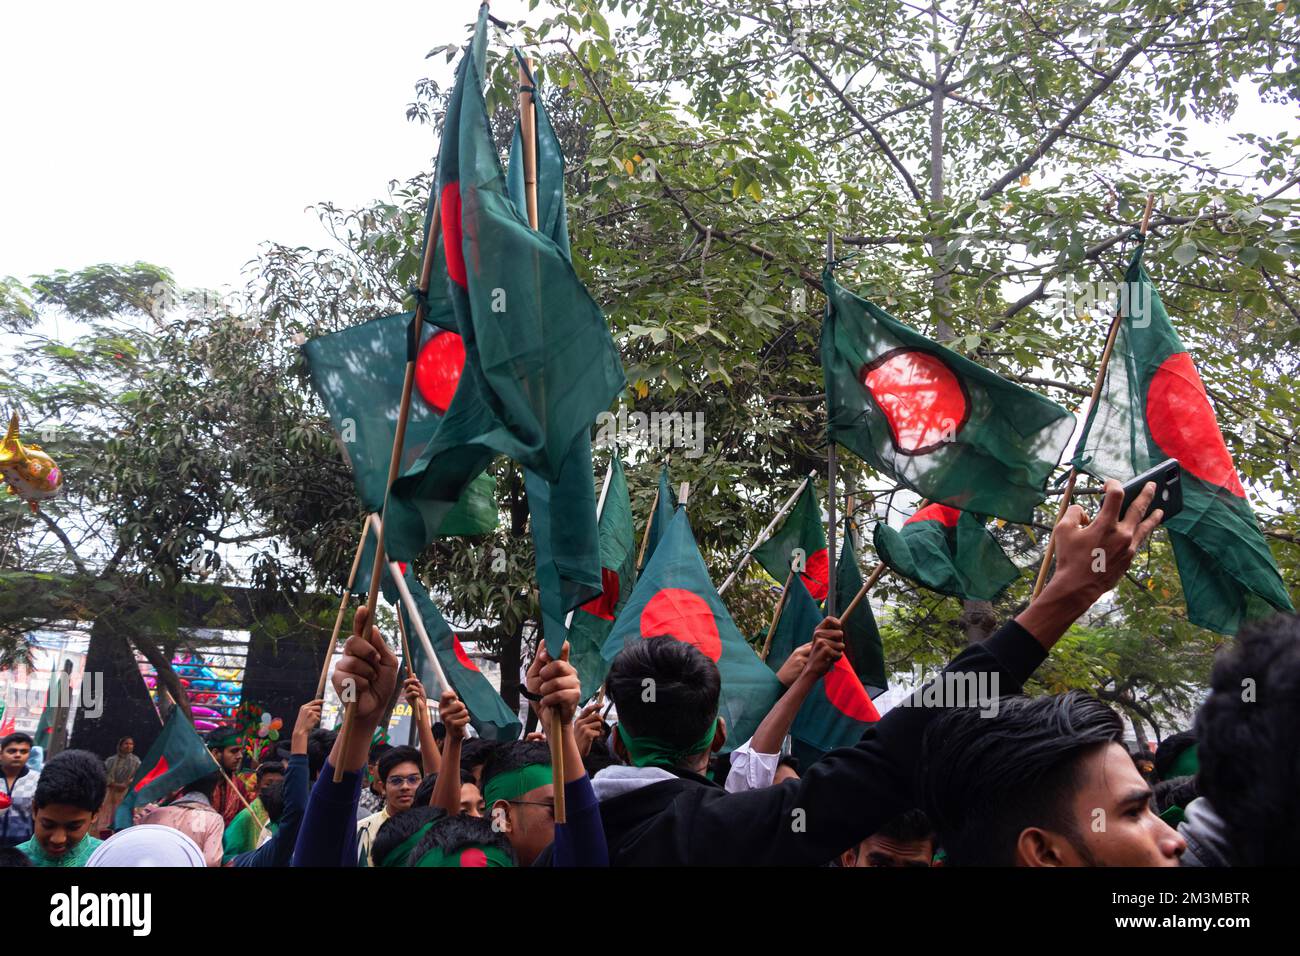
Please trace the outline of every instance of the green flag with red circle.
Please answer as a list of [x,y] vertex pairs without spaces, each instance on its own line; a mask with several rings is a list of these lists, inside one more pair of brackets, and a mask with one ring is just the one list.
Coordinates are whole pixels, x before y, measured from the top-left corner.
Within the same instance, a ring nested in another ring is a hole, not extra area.
[[781,583],[785,581],[791,569],[797,567],[797,574],[815,600],[824,601],[829,590],[829,565],[827,541],[820,505],[810,480],[782,523],[764,543],[753,549],[753,556],[766,571]]
[[219,769],[202,738],[179,706],[173,706],[157,738],[141,760],[139,768],[115,814],[113,826],[116,830],[132,826],[132,811],[137,807],[160,801],[175,791],[203,777],[217,773]]
[[612,661],[627,643],[666,635],[696,647],[719,668],[721,680],[720,715],[725,719],[727,735],[724,753],[747,741],[781,694],[782,686],[744,639],[717,594],[690,527],[685,508],[679,507],[648,564],[643,568],[628,602],[619,614],[602,651],[606,661]]
[[1235,634],[1243,622],[1294,609],[1269,547],[1262,535],[1196,367],[1177,334],[1142,262],[1143,245],[1138,246],[1127,269],[1121,302],[1121,321],[1101,394],[1090,410],[1073,459],[1075,467],[1101,478],[1129,479],[1172,457],[1180,462],[1183,510],[1163,524],[1170,534],[1190,622],[1224,634]]
[[839,286],[829,269],[822,274],[829,305],[820,341],[827,398],[829,438],[927,499],[959,509],[1029,523],[1074,430],[1075,418],[1064,408],[1005,379],[914,331],[870,302]]
[[982,518],[935,502],[922,507],[905,520],[900,529],[894,529],[884,522],[877,524],[874,534],[874,545],[879,559],[898,574],[936,592],[964,599],[994,601],[1019,575],[1019,570],[988,531]]
[[[882,639],[869,601],[864,597],[847,621],[843,622],[847,655],[854,671],[872,699],[888,689],[887,672]],[[857,560],[857,550],[851,521],[846,523],[842,549],[837,561],[836,593],[837,597],[836,607],[841,610],[848,607],[860,590],[864,582]]]

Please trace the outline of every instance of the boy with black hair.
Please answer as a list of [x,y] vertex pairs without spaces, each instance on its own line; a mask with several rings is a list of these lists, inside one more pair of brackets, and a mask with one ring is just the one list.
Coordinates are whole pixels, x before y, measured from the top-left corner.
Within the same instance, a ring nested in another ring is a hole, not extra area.
[[207,867],[217,867],[222,864],[223,851],[222,842],[225,825],[220,813],[213,807],[212,796],[224,782],[221,773],[215,771],[191,782],[184,787],[178,799],[143,816],[137,823],[166,826],[179,831],[192,839],[201,849]]
[[539,741],[516,741],[500,744],[491,753],[482,771],[483,799],[492,827],[505,834],[522,866],[531,866],[543,849],[553,842],[555,801],[549,745]]
[[845,851],[840,860],[840,867],[931,867],[936,848],[936,836],[933,825],[923,811],[914,808],[896,817],[857,846]]
[[306,752],[309,784],[314,784],[326,763],[330,753],[334,746],[338,733],[337,729],[326,729],[317,727],[309,733]]
[[1184,866],[1295,866],[1300,859],[1300,716],[1300,616],[1278,615],[1242,628],[1236,641],[1219,654],[1211,673],[1210,692],[1195,718],[1199,770],[1195,779],[1201,796],[1186,807],[1186,821],[1178,828],[1189,844]]
[[936,825],[948,864],[1010,866],[1176,866],[1186,842],[1152,811],[1152,789],[1142,778],[1122,744],[1123,726],[1120,717],[1103,702],[1078,691],[1056,696],[1003,698],[993,716],[971,706],[950,710],[933,721],[925,734],[919,770],[923,808]]
[[33,744],[33,737],[21,732],[7,734],[0,743],[0,772],[3,784],[3,794],[8,798],[5,807],[0,810],[0,846],[16,846],[29,840],[33,834],[32,811],[32,801],[39,779],[39,773],[28,766]]
[[492,751],[498,746],[498,742],[479,737],[466,737],[462,743],[461,756],[461,767],[472,774],[476,783],[481,789],[483,767]]
[[240,771],[244,756],[244,748],[239,729],[231,726],[219,726],[209,731],[206,738],[206,743],[217,764],[225,775],[224,779],[219,777],[217,785],[211,796],[212,805],[222,817],[224,824],[228,825],[255,798],[254,787]]
[[391,818],[410,810],[414,803],[415,795],[423,779],[421,756],[417,749],[406,746],[397,746],[385,751],[378,761],[377,772],[384,794],[384,805],[381,810],[361,820],[357,826],[358,866],[374,866],[374,860],[371,847],[380,827]]
[[[934,717],[958,702],[962,688],[985,688],[988,696],[1016,693],[1073,622],[1120,581],[1138,548],[1162,518],[1158,509],[1147,515],[1156,490],[1149,482],[1121,517],[1123,486],[1107,480],[1101,510],[1092,520],[1078,503],[1067,508],[1053,531],[1058,556],[1055,574],[1028,607],[987,639],[962,651],[936,680],[867,729],[858,745],[831,751],[807,769],[801,780],[732,794],[703,775],[711,752],[724,749],[727,727],[718,716],[719,678],[716,665],[695,647],[675,640],[653,639],[629,643],[612,662],[605,686],[619,714],[613,745],[631,766],[607,768],[593,779],[612,865],[824,865],[917,803],[914,773],[921,740]],[[827,617],[816,629],[812,642],[825,642],[836,660],[844,651],[844,632],[839,618]],[[810,678],[806,663],[796,682]]]
[[1194,776],[1198,770],[1197,752],[1197,735],[1195,729],[1189,729],[1165,737],[1159,744],[1153,758],[1154,768],[1158,780],[1165,780],[1183,776]]
[[102,761],[95,755],[85,750],[67,750],[59,753],[48,762],[40,776],[32,802],[34,833],[30,839],[17,847],[38,867],[81,867],[102,841],[90,833],[90,827],[106,795],[106,778]]

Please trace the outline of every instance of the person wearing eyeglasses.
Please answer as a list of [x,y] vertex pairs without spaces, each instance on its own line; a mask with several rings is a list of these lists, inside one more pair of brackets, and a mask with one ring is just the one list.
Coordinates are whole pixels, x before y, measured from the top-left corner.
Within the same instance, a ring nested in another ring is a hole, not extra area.
[[374,866],[371,853],[374,838],[382,824],[392,817],[408,810],[414,805],[415,795],[423,779],[423,773],[420,753],[414,747],[400,746],[389,750],[380,758],[377,769],[384,796],[384,806],[380,811],[363,819],[357,826],[358,866]]

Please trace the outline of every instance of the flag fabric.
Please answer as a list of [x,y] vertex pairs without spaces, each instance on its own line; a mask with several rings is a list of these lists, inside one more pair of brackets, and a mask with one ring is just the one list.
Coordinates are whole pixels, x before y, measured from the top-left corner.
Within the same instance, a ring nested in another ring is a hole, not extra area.
[[1271,552],[1260,531],[1199,374],[1177,334],[1142,261],[1143,245],[1139,245],[1127,270],[1121,303],[1123,315],[1100,396],[1090,409],[1072,461],[1075,467],[1101,478],[1130,479],[1169,457],[1180,461],[1183,510],[1163,524],[1169,532],[1191,623],[1222,633],[1234,635],[1243,622],[1294,609]]
[[[618,354],[601,311],[579,280],[566,253],[551,236],[532,229],[510,196],[490,130],[482,92],[487,11],[481,9],[474,38],[461,61],[446,114],[435,188],[442,233],[435,262],[435,279],[445,273],[447,293],[465,351],[464,368],[446,414],[430,441],[393,485],[386,539],[392,556],[411,561],[469,483],[498,454],[506,455],[547,482],[576,488],[575,445],[626,384]],[[572,568],[551,535],[556,572],[587,600],[600,590],[598,566]],[[587,556],[598,554],[594,529],[583,528]],[[545,634],[548,646],[562,644],[563,631]],[[585,477],[589,495],[594,495],[589,463]],[[546,542],[534,526],[534,539]]]
[[60,666],[51,671],[46,700],[33,735],[35,745],[43,748],[47,759],[55,753],[54,744],[58,741],[69,710],[69,704],[65,702],[68,696],[67,676]]
[[982,518],[941,504],[930,504],[918,510],[897,530],[882,522],[875,526],[874,543],[878,558],[896,573],[934,591],[964,599],[994,601],[1019,575],[1019,571],[986,528]]
[[[521,728],[518,718],[465,651],[460,641],[437,608],[427,590],[408,568],[403,570],[403,578],[410,592],[439,663],[453,689],[469,709],[471,723],[480,736],[490,740],[511,741],[518,738]],[[427,692],[433,695],[439,683],[424,646],[400,596],[394,602],[402,616],[411,653],[411,668],[425,686]]]
[[1047,483],[1074,431],[1074,418],[1064,407],[1022,388],[914,331],[871,303],[840,287],[829,269],[822,274],[829,305],[821,339],[822,364],[827,396],[829,438],[924,497],[955,508],[1030,523],[1036,505],[1043,500]]
[[181,708],[173,705],[160,733],[144,757],[114,817],[114,829],[131,827],[134,808],[158,801],[196,780],[219,771],[205,743]]
[[782,692],[782,686],[741,635],[714,588],[694,537],[684,507],[678,509],[648,564],[643,569],[626,605],[618,616],[602,651],[606,661],[612,661],[627,643],[666,635],[694,646],[717,665],[721,679],[720,714],[726,722],[727,734],[725,753],[749,739]]
[[[382,513],[409,349],[408,337],[414,313],[401,313],[380,318],[306,342],[301,349],[310,369],[312,384],[329,414],[335,434],[351,466],[357,494],[367,512]],[[458,334],[427,323],[423,328],[416,360],[416,375],[400,463],[403,469],[412,464],[434,435],[455,391],[464,361],[464,345]],[[437,536],[487,534],[498,525],[494,478],[484,472],[474,479],[438,527]]]
[[796,503],[780,525],[764,543],[753,549],[753,556],[766,571],[782,584],[787,579],[797,553],[801,569],[798,575],[816,601],[824,601],[829,590],[829,564],[827,540],[820,507],[811,481],[807,481]]
[[639,567],[643,568],[648,565],[657,546],[672,522],[676,506],[676,497],[671,487],[668,467],[666,463],[661,469],[657,494],[649,520],[646,548]]
[[[844,624],[847,657],[853,670],[872,699],[888,689],[883,643],[869,600],[865,597]],[[842,549],[837,562],[836,589],[837,598],[836,607],[842,612],[858,593],[864,582],[858,564],[851,523],[846,522]]]
[[584,702],[593,697],[604,680],[609,666],[601,652],[619,614],[630,596],[636,580],[636,539],[628,489],[622,463],[615,452],[611,460],[611,475],[599,519],[602,589],[601,595],[577,609],[569,630],[570,662],[577,672],[581,682],[581,697]]
[[[834,748],[855,744],[869,725],[880,719],[870,696],[855,672],[848,657],[844,655],[816,684],[802,705],[790,729],[790,736],[819,755]],[[823,616],[821,610],[801,580],[794,578],[791,582],[773,640],[772,652],[780,649],[783,656],[777,660],[770,651],[768,664],[776,671],[795,648],[810,641]]]

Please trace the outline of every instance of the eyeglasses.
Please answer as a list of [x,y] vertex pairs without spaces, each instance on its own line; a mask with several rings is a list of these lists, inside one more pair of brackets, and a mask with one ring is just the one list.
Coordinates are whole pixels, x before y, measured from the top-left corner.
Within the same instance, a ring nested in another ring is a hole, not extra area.
[[554,802],[529,801],[517,800],[510,800],[509,803],[523,805],[529,805],[543,807],[553,816],[554,814]]
[[399,787],[405,784],[417,788],[422,781],[422,775],[418,774],[411,774],[413,775],[403,776],[390,775],[386,781],[386,786]]

